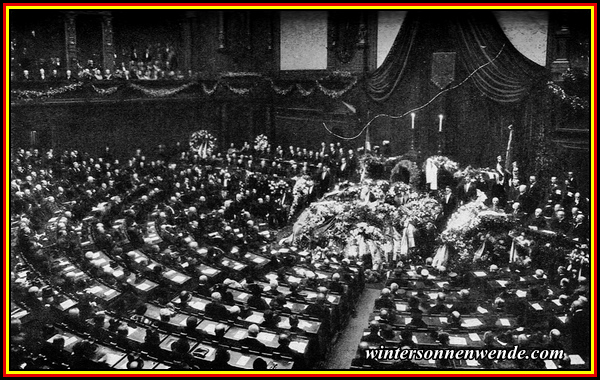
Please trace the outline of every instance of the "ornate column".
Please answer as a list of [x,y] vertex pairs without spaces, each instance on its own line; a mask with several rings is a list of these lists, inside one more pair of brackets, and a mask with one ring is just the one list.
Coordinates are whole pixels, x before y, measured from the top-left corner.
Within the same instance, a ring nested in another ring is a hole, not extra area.
[[252,42],[251,21],[251,11],[247,10],[245,14],[245,18],[246,30],[245,34],[247,35],[245,36],[246,42],[246,46],[245,46],[247,50],[251,50],[252,48]]
[[552,76],[555,81],[562,81],[562,74],[570,67],[568,46],[571,35],[570,31],[564,20],[561,20],[561,27],[554,32],[555,43],[554,50],[554,59],[551,64],[551,68]]
[[78,60],[77,54],[76,31],[76,14],[73,12],[65,12],[65,42],[66,46],[65,50],[66,54],[66,69],[71,69],[75,68]]
[[113,39],[112,14],[109,12],[102,12],[102,31],[103,53],[103,68],[113,71],[115,62],[115,53]]
[[224,11],[218,11],[218,49],[219,51],[223,51],[227,48],[226,44],[225,27],[225,20]]

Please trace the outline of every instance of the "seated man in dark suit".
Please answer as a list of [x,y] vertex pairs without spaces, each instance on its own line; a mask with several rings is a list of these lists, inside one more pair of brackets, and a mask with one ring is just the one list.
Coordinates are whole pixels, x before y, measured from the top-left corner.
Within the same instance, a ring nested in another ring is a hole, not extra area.
[[366,350],[369,349],[369,343],[365,342],[361,342],[359,345],[358,355],[352,362],[352,367],[365,367],[369,369],[378,369],[383,366],[375,359],[367,358],[366,354]]
[[226,307],[221,304],[221,294],[217,292],[213,292],[211,296],[212,302],[206,305],[204,312],[206,316],[213,319],[222,320],[227,320],[229,317],[229,313]]
[[262,291],[259,286],[255,288],[253,288],[254,290],[252,294],[248,299],[246,305],[248,307],[253,308],[260,311],[264,311],[269,309],[269,306],[266,301],[261,297]]
[[223,370],[221,371],[227,370],[229,371],[234,370],[238,370],[239,368],[233,366],[228,363],[230,359],[230,353],[224,348],[218,348],[216,351],[214,360],[213,360],[211,368],[213,370]]
[[430,308],[429,313],[430,314],[446,314],[449,310],[447,306],[444,303],[446,299],[446,295],[443,293],[438,293],[435,304],[434,306]]
[[377,346],[384,344],[386,342],[384,338],[383,338],[379,335],[380,325],[378,321],[374,320],[370,322],[370,327],[369,325],[370,332],[369,334],[362,337],[361,341],[364,341],[373,344]]
[[421,329],[427,328],[427,325],[422,319],[423,312],[420,310],[415,310],[411,312],[411,318],[412,318],[410,322],[407,326],[414,328]]
[[248,327],[247,334],[249,335],[245,338],[239,341],[240,345],[243,346],[248,347],[252,349],[258,350],[260,352],[266,349],[265,344],[259,341],[257,337],[260,331],[259,325],[253,324]]
[[303,355],[289,347],[291,342],[291,340],[288,334],[283,333],[279,336],[278,341],[279,345],[275,350],[283,355],[293,358],[294,364],[292,369],[301,370],[306,369],[306,363]]
[[384,288],[381,292],[381,296],[375,302],[375,308],[377,309],[386,308],[390,310],[396,310],[396,307],[394,302],[391,298],[390,296],[391,292],[389,288]]
[[466,289],[462,289],[459,293],[459,297],[453,306],[453,310],[465,315],[471,314],[475,311],[476,307],[475,303],[471,300],[470,296],[470,292]]
[[539,229],[544,230],[548,229],[548,224],[546,219],[541,208],[536,208],[534,213],[530,218],[528,222],[528,225],[537,227]]

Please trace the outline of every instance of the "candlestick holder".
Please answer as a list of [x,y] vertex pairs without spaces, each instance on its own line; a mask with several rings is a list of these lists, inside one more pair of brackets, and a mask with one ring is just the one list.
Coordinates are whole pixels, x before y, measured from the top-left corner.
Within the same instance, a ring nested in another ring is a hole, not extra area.
[[440,131],[438,133],[438,147],[437,154],[440,155],[442,154],[443,136],[443,133],[444,132]]

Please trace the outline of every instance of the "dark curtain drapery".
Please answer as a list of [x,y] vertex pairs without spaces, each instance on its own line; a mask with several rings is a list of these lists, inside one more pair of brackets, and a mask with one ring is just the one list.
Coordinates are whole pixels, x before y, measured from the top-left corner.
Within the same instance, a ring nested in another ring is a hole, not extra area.
[[417,12],[408,12],[402,25],[395,41],[382,65],[370,76],[366,82],[367,92],[372,99],[376,101],[383,101],[388,100],[391,95],[397,88],[400,82],[404,77],[414,47],[420,24]]
[[430,11],[412,11],[407,14],[396,39],[384,63],[370,75],[366,83],[367,92],[372,100],[380,102],[388,100],[409,71],[407,69],[410,60],[420,60],[424,47],[432,44],[430,30],[435,29],[439,32],[436,37],[441,40],[447,40],[446,45],[457,52],[458,58],[468,72],[473,74],[470,79],[474,81],[481,93],[498,102],[516,102],[522,100],[530,90],[546,76],[546,70],[522,55],[507,38],[492,13],[488,11],[456,12],[449,11],[442,13]]
[[[440,140],[442,144],[442,154],[449,156],[464,165],[487,166],[494,167],[496,155],[505,156],[509,132],[507,127],[512,124],[515,130],[513,145],[514,158],[522,165],[522,172],[535,156],[533,140],[548,123],[546,94],[547,70],[526,58],[512,45],[490,11],[439,11],[424,10],[408,12],[391,50],[383,64],[366,78],[364,85],[367,108],[372,116],[378,114],[403,115],[415,109],[415,146],[423,158],[437,153]],[[377,142],[386,139],[391,141],[392,151],[397,154],[405,153],[410,148],[410,115],[400,118],[378,118],[371,126],[372,141]],[[443,91],[432,82],[432,61],[434,53],[456,53],[454,79]],[[438,114],[444,114],[443,134],[438,133]]]

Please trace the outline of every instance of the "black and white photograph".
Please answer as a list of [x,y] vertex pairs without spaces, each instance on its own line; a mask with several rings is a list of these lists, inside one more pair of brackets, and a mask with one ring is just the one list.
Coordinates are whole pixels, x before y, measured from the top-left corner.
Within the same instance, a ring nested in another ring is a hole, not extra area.
[[219,371],[290,374],[316,370],[325,375],[345,371],[379,371],[455,373],[591,373],[596,366],[594,276],[595,180],[593,138],[596,4],[566,8],[537,6],[491,7],[375,6],[232,7],[154,6],[20,7],[5,8],[5,140],[5,194],[6,279],[5,308],[5,374],[99,373],[117,374]]

